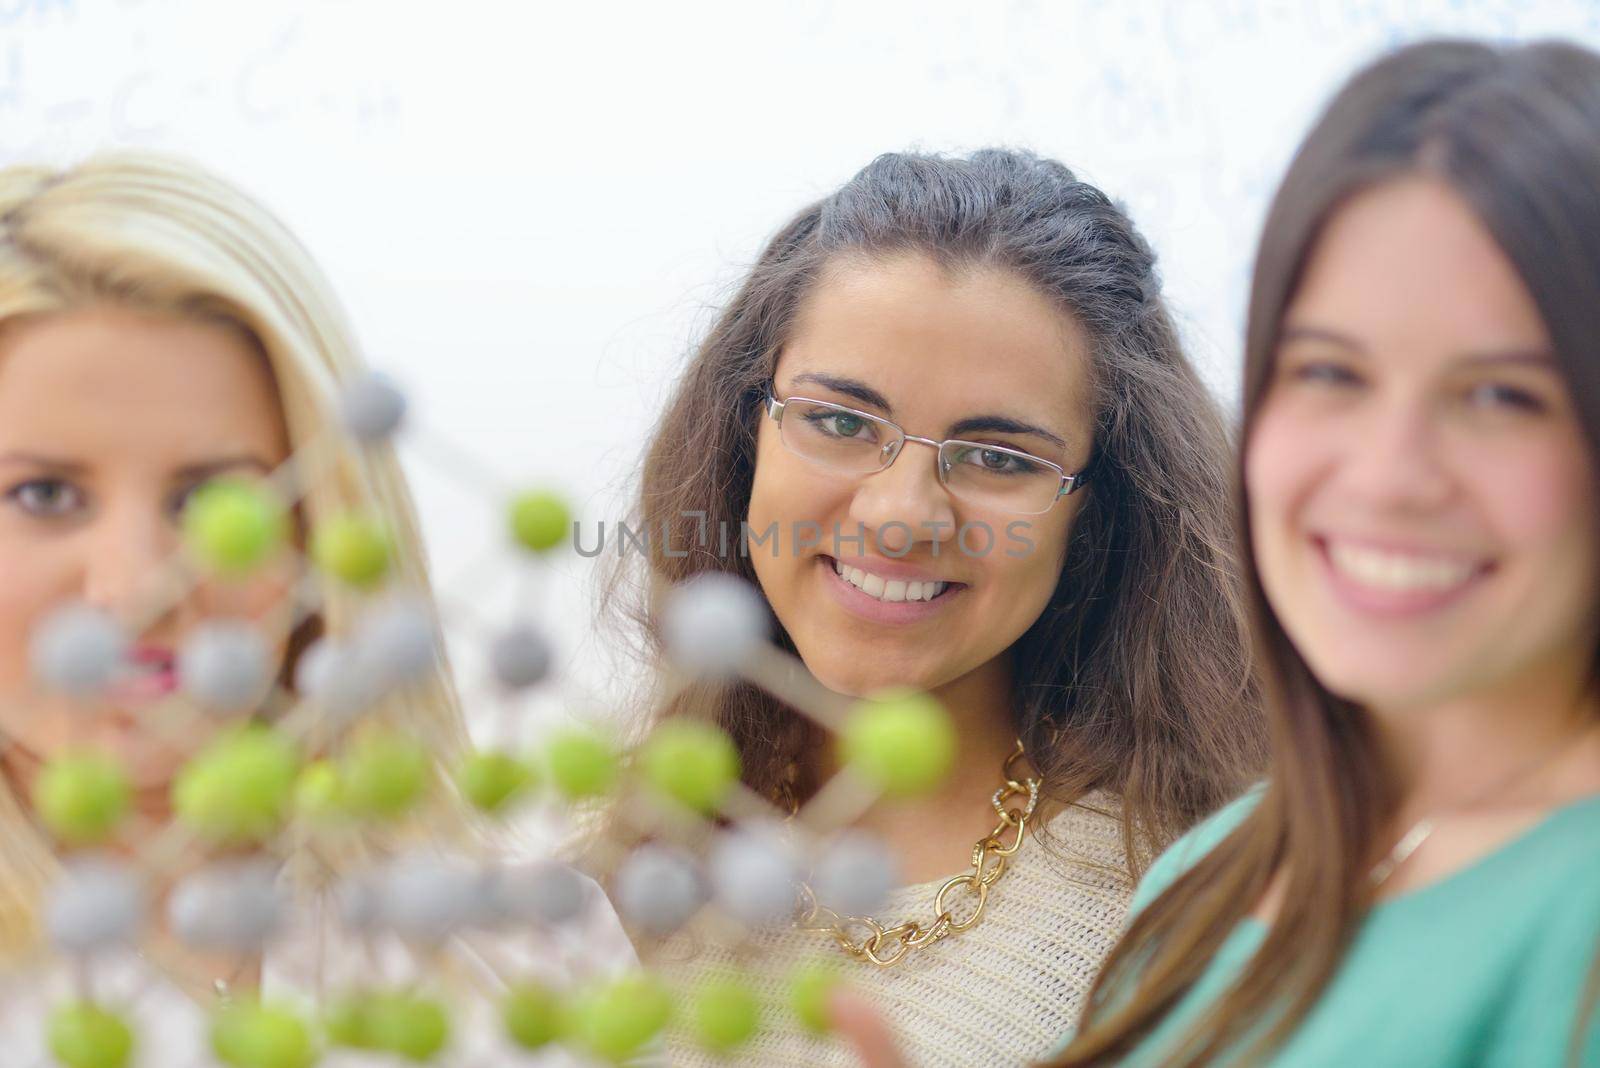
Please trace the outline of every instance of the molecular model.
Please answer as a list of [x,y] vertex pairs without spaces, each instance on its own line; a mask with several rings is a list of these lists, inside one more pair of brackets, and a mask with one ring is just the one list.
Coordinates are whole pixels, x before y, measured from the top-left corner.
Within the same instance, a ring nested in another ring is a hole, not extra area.
[[[134,1063],[142,1038],[126,1004],[95,978],[107,953],[140,946],[154,959],[164,938],[215,959],[259,960],[310,911],[374,962],[398,945],[404,964],[360,970],[306,992],[311,1001],[218,989],[201,1016],[205,1055],[233,1068],[301,1068],[358,1053],[363,1064],[441,1062],[469,1028],[490,1028],[533,1063],[548,1050],[605,1065],[650,1053],[670,1025],[717,1051],[734,1051],[782,1012],[821,1034],[842,951],[889,965],[908,949],[961,929],[957,895],[981,898],[1011,852],[994,837],[972,873],[950,880],[933,926],[888,929],[864,919],[897,882],[889,847],[846,826],[879,796],[909,796],[938,784],[955,756],[954,728],[931,697],[897,690],[850,702],[824,689],[771,641],[769,612],[758,591],[723,573],[705,573],[670,591],[663,618],[667,699],[702,681],[741,679],[762,687],[836,734],[842,770],[796,813],[782,812],[743,785],[734,743],[712,722],[671,717],[633,746],[602,721],[554,724],[530,747],[506,742],[458,753],[404,713],[404,698],[443,656],[433,609],[406,593],[384,524],[373,514],[327,516],[297,540],[292,523],[314,442],[263,482],[216,480],[193,494],[183,513],[184,548],[167,573],[152,577],[151,619],[200,581],[248,575],[304,543],[307,567],[359,594],[356,618],[332,621],[298,660],[292,687],[281,684],[267,640],[246,622],[210,619],[192,630],[177,655],[178,692],[159,706],[154,728],[181,736],[203,722],[211,737],[171,781],[171,823],[141,837],[137,851],[113,848],[137,814],[127,772],[102,752],[76,748],[50,759],[35,778],[31,810],[62,864],[43,901],[44,958],[71,967],[76,991],[37,1022],[54,1061],[69,1068],[121,1068]],[[588,877],[600,882],[631,936],[656,939],[685,931],[731,943],[771,925],[800,923],[821,932],[817,959],[792,975],[788,1005],[762,1005],[734,972],[690,990],[670,989],[645,968],[589,976],[560,932],[586,909]],[[39,690],[92,708],[121,673],[142,624],[75,603],[56,610],[33,634],[31,661]],[[492,687],[506,698],[557,685],[552,650],[537,621],[521,610],[485,642]],[[346,450],[382,446],[406,428],[406,398],[377,374],[347,386],[339,402]],[[543,566],[567,544],[573,516],[556,493],[517,493],[500,519],[529,567]],[[506,860],[491,843],[511,818],[541,810],[547,820],[588,820],[587,847],[568,862]],[[294,591],[297,619],[319,611],[311,582]],[[541,953],[575,965],[577,977],[538,969]],[[518,962],[498,950],[518,937],[534,940]],[[996,802],[1000,831],[1023,815]],[[158,911],[145,895],[166,886]]]

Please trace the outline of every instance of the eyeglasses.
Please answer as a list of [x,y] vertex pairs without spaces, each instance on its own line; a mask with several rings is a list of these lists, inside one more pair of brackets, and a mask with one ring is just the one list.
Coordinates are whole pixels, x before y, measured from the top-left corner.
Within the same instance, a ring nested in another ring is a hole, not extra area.
[[1059,498],[1077,491],[1087,480],[1087,471],[1069,474],[1055,463],[1004,446],[954,439],[939,441],[909,434],[887,419],[832,403],[798,397],[781,400],[768,393],[766,414],[778,423],[783,445],[799,457],[844,474],[865,475],[888,469],[909,440],[936,448],[938,479],[951,495],[978,508],[1028,515],[1047,513]]

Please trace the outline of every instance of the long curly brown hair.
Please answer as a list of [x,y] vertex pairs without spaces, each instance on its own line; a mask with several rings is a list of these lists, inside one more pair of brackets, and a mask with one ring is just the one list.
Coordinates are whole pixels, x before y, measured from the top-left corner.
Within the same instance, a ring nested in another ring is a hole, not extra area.
[[[757,583],[748,555],[700,544],[699,530],[739,529],[750,503],[762,400],[792,322],[823,269],[834,257],[918,252],[951,266],[996,266],[1025,278],[1080,324],[1092,339],[1096,421],[1093,472],[1055,591],[1043,613],[1013,646],[1016,729],[1052,796],[1068,801],[1102,788],[1120,797],[1131,871],[1171,838],[1233,795],[1264,766],[1265,752],[1235,569],[1229,436],[1218,410],[1184,353],[1156,280],[1154,255],[1120,207],[1061,164],[1018,151],[986,150],[961,158],[906,153],[880,156],[829,196],[801,210],[771,240],[688,363],[648,444],[630,525],[654,536],[647,553],[619,553],[605,576],[602,617],[637,626],[639,654],[658,658],[658,591],[703,571],[720,570]],[[817,784],[797,780],[798,755],[821,741],[813,723],[752,684],[700,686],[652,708],[656,717],[692,710],[728,729],[740,750],[746,784],[768,796],[807,795]],[[795,647],[780,626],[775,641],[791,653]]]

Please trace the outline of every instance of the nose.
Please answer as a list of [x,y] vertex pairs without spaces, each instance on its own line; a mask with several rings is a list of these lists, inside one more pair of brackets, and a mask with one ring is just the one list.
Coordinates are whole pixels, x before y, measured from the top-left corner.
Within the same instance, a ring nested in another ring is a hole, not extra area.
[[181,545],[177,529],[169,514],[150,502],[110,502],[94,520],[84,542],[83,599],[132,624],[153,624],[157,613],[165,615],[175,606],[163,603],[166,598],[163,579],[171,577],[171,565]]
[[1382,406],[1377,406],[1359,433],[1349,435],[1341,466],[1339,486],[1352,500],[1375,510],[1404,514],[1428,512],[1448,504],[1456,490],[1456,478],[1446,461],[1440,431],[1426,404],[1409,400],[1398,400]]
[[951,500],[936,471],[936,449],[923,443],[908,439],[887,468],[862,479],[852,499],[849,517],[872,534],[878,547],[888,554],[905,555],[919,540],[934,544],[952,541],[955,536],[955,515]]

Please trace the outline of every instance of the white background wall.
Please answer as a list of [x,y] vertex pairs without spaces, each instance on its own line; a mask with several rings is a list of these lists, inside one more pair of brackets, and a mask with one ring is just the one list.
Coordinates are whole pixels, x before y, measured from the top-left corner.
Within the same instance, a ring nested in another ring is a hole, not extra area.
[[[375,0],[0,0],[0,160],[70,161],[103,145],[141,145],[186,153],[234,178],[283,215],[320,258],[346,301],[371,358],[411,387],[427,437],[482,458],[505,479],[558,485],[572,495],[587,526],[611,518],[641,437],[689,344],[772,228],[883,150],[1023,145],[1060,158],[1128,204],[1161,254],[1168,289],[1210,383],[1231,400],[1248,265],[1266,197],[1294,144],[1327,94],[1355,65],[1394,43],[1437,32],[1524,38],[1558,34],[1600,47],[1600,4],[1583,0],[1064,0],[633,4]],[[482,557],[502,542],[493,503],[420,441],[407,451],[441,587],[492,616],[508,595]],[[574,685],[602,692],[611,681],[586,629],[588,562],[569,554],[542,591]],[[475,649],[457,638],[457,663],[469,682],[483,670]]]

